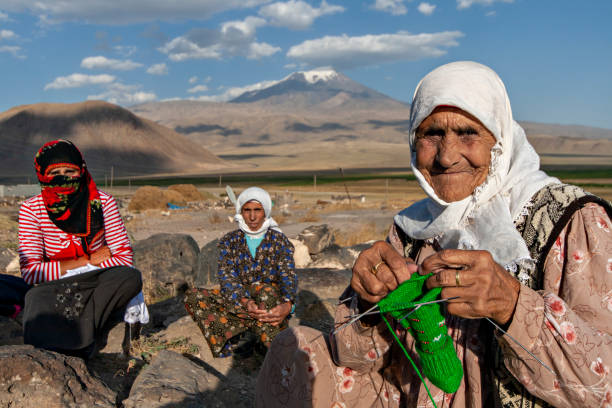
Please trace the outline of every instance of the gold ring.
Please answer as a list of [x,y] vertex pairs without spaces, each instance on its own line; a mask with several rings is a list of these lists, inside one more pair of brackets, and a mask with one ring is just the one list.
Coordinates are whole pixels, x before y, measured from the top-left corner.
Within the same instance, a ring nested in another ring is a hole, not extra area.
[[460,287],[461,285],[460,279],[460,275],[459,270],[456,270],[455,276],[456,286]]
[[382,261],[381,261],[379,262],[371,268],[371,270],[372,274],[376,276],[378,272],[378,267],[386,262]]

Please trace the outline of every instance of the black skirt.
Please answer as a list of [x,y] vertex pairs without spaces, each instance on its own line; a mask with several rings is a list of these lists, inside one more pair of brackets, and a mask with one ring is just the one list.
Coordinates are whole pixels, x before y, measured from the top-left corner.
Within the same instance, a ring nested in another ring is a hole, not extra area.
[[7,316],[14,316],[23,306],[26,293],[31,287],[21,278],[15,276],[0,274],[0,315]]
[[111,318],[123,312],[129,301],[141,291],[142,283],[140,272],[134,268],[123,266],[117,266],[93,271],[70,277],[40,284],[30,289],[26,294],[23,319],[24,335],[24,343],[37,347],[77,355],[87,355],[95,346]]

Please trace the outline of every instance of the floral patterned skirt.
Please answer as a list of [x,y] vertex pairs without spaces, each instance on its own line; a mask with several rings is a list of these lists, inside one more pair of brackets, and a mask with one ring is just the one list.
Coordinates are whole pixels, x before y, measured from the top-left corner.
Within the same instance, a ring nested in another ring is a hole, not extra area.
[[[275,326],[251,318],[243,307],[225,301],[221,296],[219,289],[205,289],[193,288],[187,292],[185,299],[185,307],[200,329],[206,340],[214,357],[226,357],[232,355],[234,344],[228,340],[246,331],[252,331],[267,348],[275,336],[288,327],[288,318],[279,325]],[[276,284],[268,284],[256,283],[251,286],[250,293],[254,294],[252,299],[259,305],[263,304],[267,310],[283,303]]]
[[257,379],[256,396],[255,404],[257,408],[305,407],[312,408],[368,408],[372,407],[397,408],[400,403],[400,391],[379,371],[364,372],[360,373],[350,368],[337,366],[333,360],[326,339],[327,335],[308,327],[298,326],[281,333],[272,344],[267,354]]

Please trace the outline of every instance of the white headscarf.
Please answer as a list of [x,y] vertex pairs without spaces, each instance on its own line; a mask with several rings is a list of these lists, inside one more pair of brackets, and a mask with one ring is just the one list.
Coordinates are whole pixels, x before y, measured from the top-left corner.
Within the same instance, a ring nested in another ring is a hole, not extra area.
[[[534,264],[524,241],[514,226],[513,221],[520,215],[523,208],[537,191],[551,183],[559,183],[558,179],[549,177],[539,169],[539,156],[528,142],[524,131],[513,119],[510,104],[504,84],[493,70],[479,63],[465,61],[450,63],[437,68],[424,77],[416,88],[411,108],[409,140],[412,154],[412,169],[419,183],[429,197],[403,210],[393,220],[411,237],[424,240],[435,238],[444,249],[473,249],[489,251],[497,263],[514,271],[517,265]],[[442,105],[456,107],[473,115],[494,135],[497,142],[491,152],[491,164],[487,178],[471,195],[460,201],[448,203],[438,197],[416,166],[415,131],[421,123],[437,107]]]
[[[264,190],[258,187],[250,187],[243,191],[238,197],[235,204],[236,212],[234,219],[239,224],[239,228],[246,234],[253,238],[258,238],[264,235],[270,228],[280,232],[282,232],[275,220],[271,216],[272,201],[268,193]],[[241,210],[243,205],[251,201],[258,201],[262,206],[265,213],[265,219],[261,227],[256,231],[251,231],[245,221],[241,214]]]

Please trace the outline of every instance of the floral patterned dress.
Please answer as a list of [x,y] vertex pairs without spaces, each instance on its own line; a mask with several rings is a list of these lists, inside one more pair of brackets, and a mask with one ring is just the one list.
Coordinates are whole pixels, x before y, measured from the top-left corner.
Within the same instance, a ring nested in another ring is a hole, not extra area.
[[269,310],[285,302],[295,303],[297,288],[297,276],[294,269],[293,246],[283,233],[269,229],[265,235],[253,258],[248,248],[244,232],[237,230],[227,234],[219,241],[220,255],[218,266],[220,289],[203,289],[195,288],[188,291],[185,300],[185,307],[198,325],[209,345],[214,357],[225,357],[232,354],[234,344],[228,340],[248,330],[253,331],[264,345],[268,346],[274,337],[288,326],[288,318],[277,326],[260,322],[250,317],[240,301],[244,299],[253,299],[258,305],[262,305]]
[[[470,320],[448,315],[447,324],[465,374],[455,394],[447,394],[426,380],[437,407],[479,407],[502,406],[501,402],[495,399],[495,387],[490,376],[494,358],[487,354],[486,339],[494,335],[502,351],[505,366],[530,394],[556,407],[612,407],[612,386],[609,381],[612,364],[612,224],[606,210],[598,204],[590,203],[576,211],[557,237],[543,264],[543,289],[537,291],[522,285],[514,315],[506,331],[555,372],[550,372],[507,336],[494,330],[485,319]],[[433,406],[422,383],[383,323],[368,328],[357,322],[332,337],[309,328],[300,327],[284,331],[273,343],[258,377],[256,407],[270,407],[429,407]],[[346,316],[357,312],[357,302],[355,298],[350,304],[341,304],[336,310],[336,323],[346,322]],[[412,336],[398,325],[395,332],[405,345],[414,361],[418,361]],[[424,246],[417,259],[418,263],[434,251],[431,246]],[[389,240],[399,252],[404,253],[392,229]],[[511,402],[502,405],[511,408],[517,406]]]

